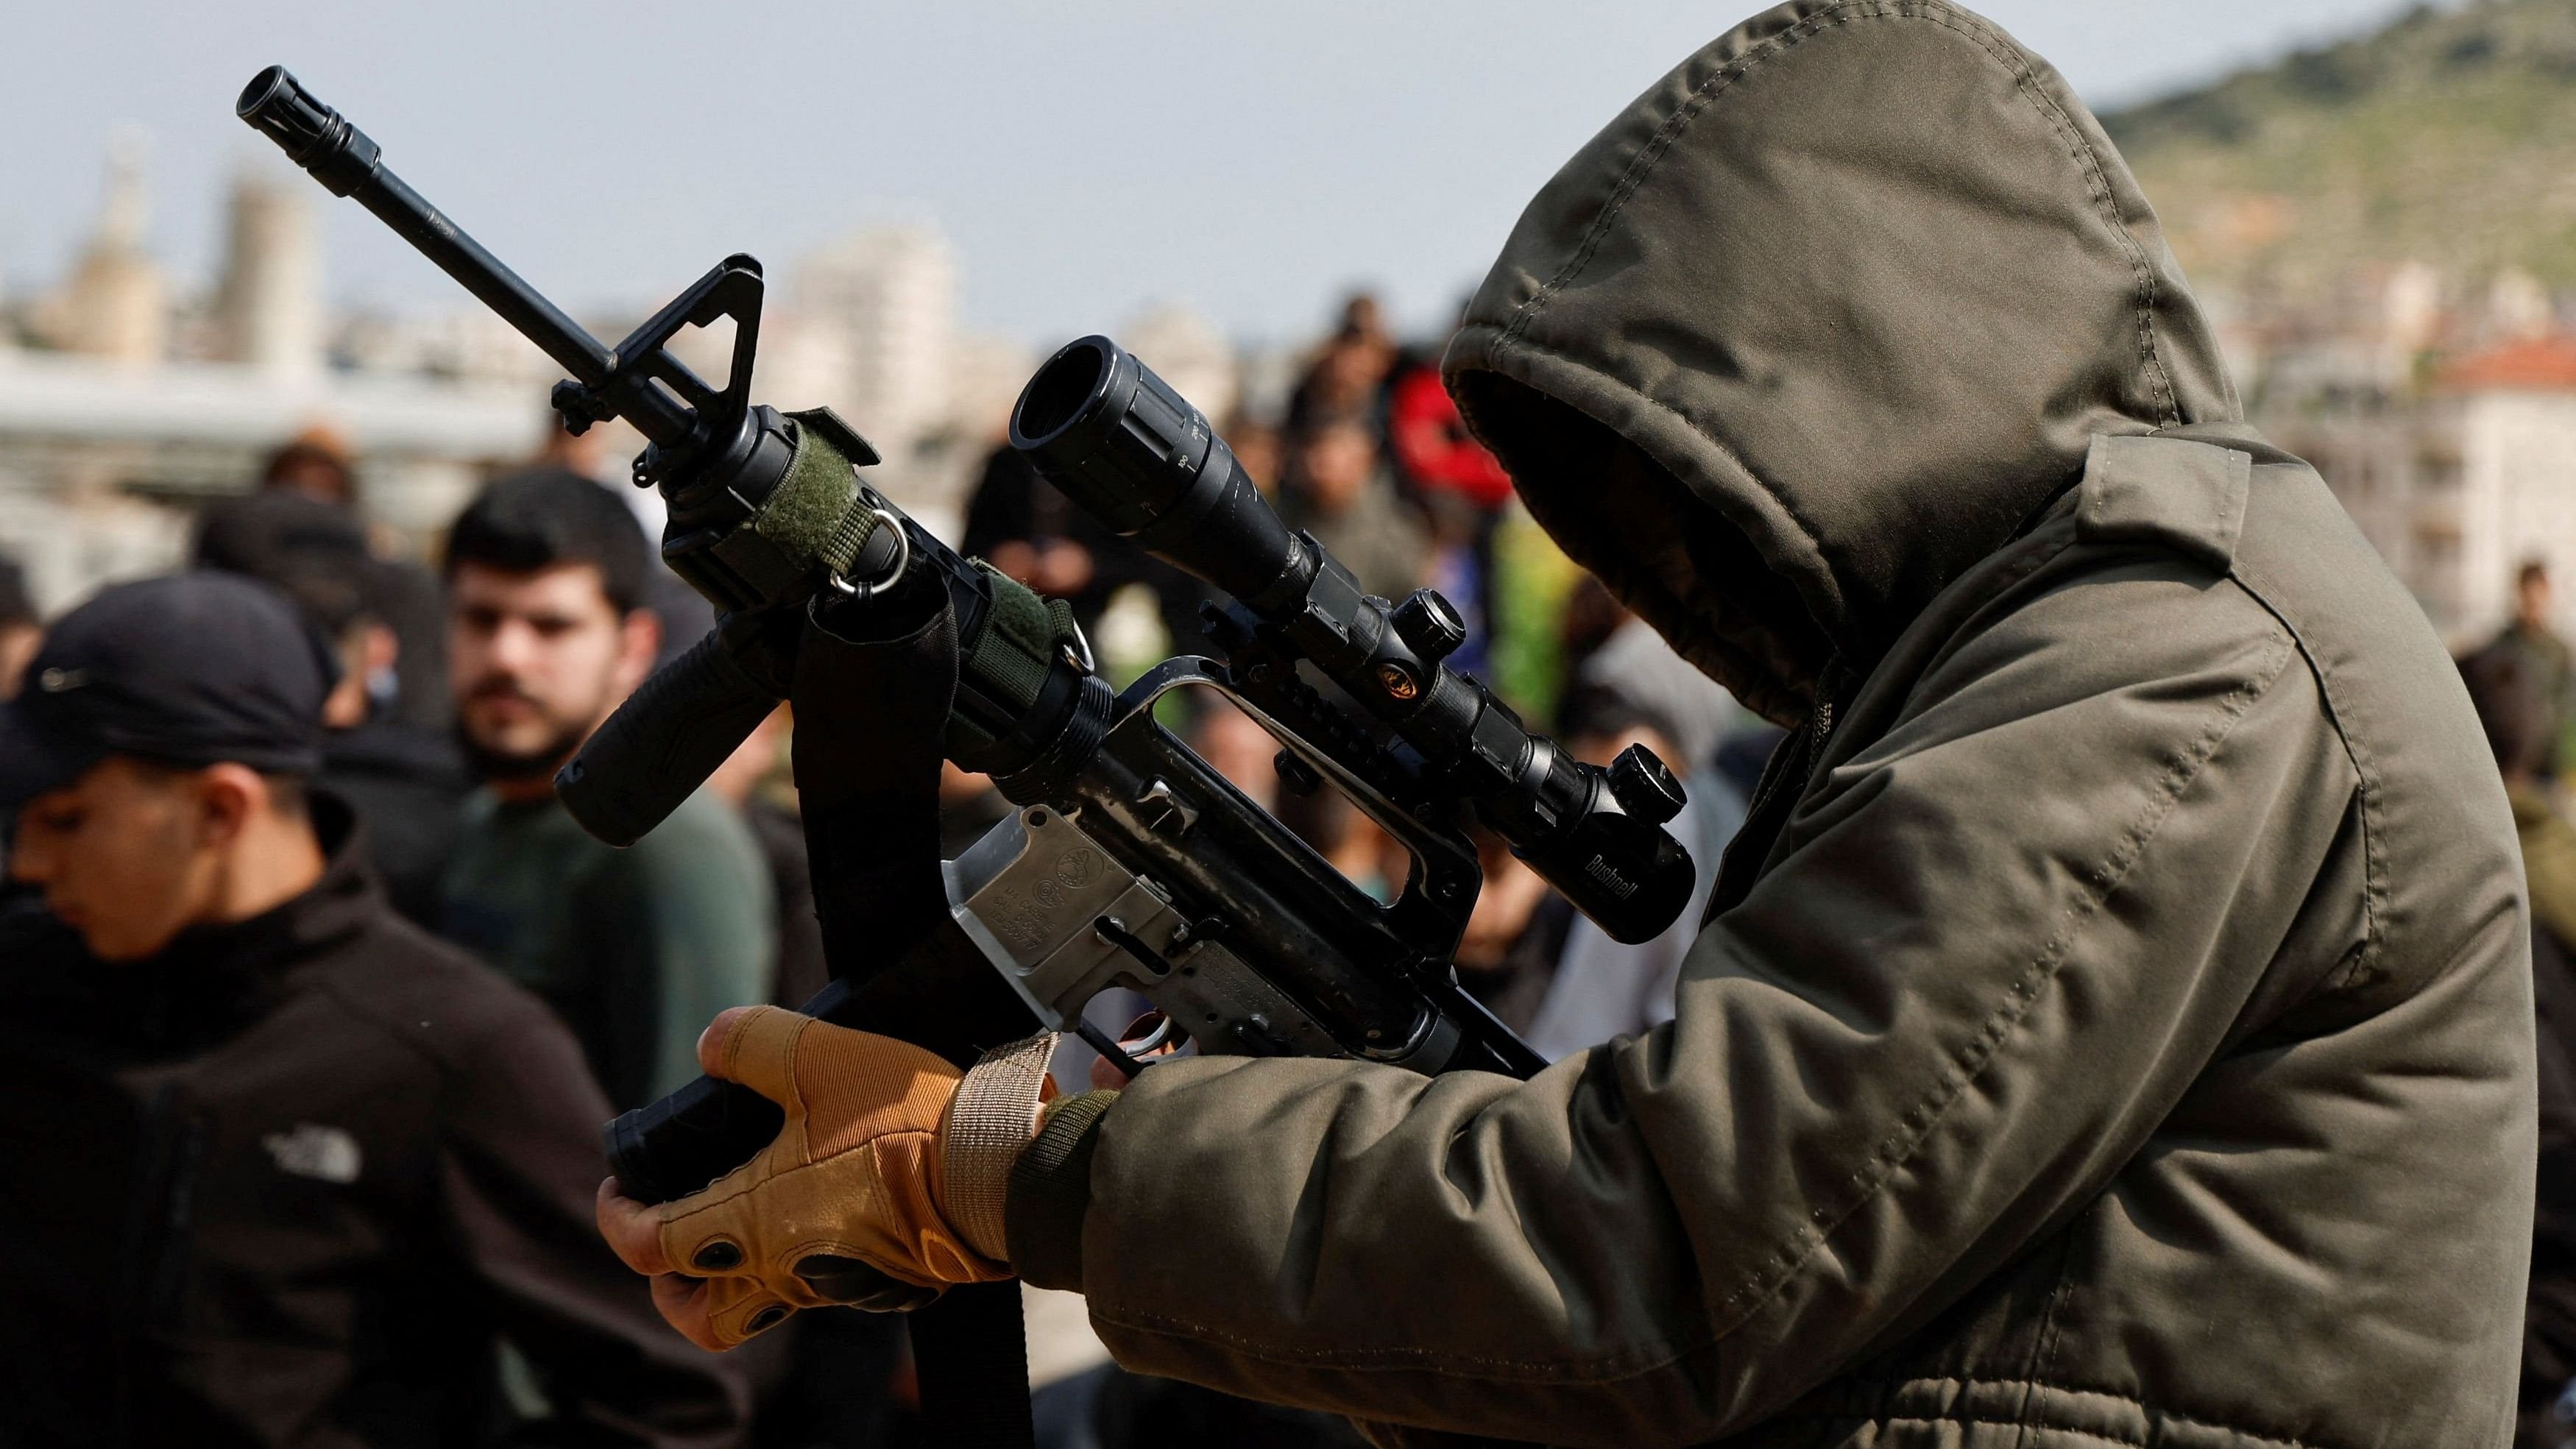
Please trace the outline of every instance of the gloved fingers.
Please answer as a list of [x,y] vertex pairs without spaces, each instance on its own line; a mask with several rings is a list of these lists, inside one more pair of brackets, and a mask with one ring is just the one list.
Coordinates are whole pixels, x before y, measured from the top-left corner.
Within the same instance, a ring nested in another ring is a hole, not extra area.
[[702,1279],[676,1274],[655,1276],[651,1285],[654,1305],[668,1323],[698,1347],[723,1352],[781,1323],[795,1310],[756,1281],[744,1278]]
[[943,1290],[902,1282],[858,1258],[818,1252],[800,1259],[793,1267],[798,1277],[818,1296],[836,1304],[874,1312],[909,1312],[935,1301]]
[[709,1288],[708,1281],[672,1273],[654,1275],[649,1281],[652,1302],[666,1322],[699,1347],[719,1352],[727,1345],[715,1340],[708,1322],[706,1300]]
[[695,1044],[695,1054],[702,1071],[712,1075],[721,1061],[721,1052],[734,1025],[751,1007],[732,1007],[719,1012],[702,1031]]
[[[704,1293],[694,1301],[704,1314],[704,1324],[708,1346],[724,1350],[780,1325],[797,1309],[755,1279],[738,1277],[707,1280]],[[689,1328],[674,1322],[687,1335]]]
[[636,1202],[619,1192],[615,1178],[603,1179],[595,1198],[595,1220],[602,1236],[625,1265],[637,1273],[652,1276],[665,1275],[677,1271],[663,1245],[661,1213],[656,1207]]
[[803,1107],[793,1079],[797,1045],[806,1030],[817,1025],[814,1019],[777,1007],[759,1006],[730,1009],[720,1014],[700,1040],[700,1064],[709,1076],[740,1083],[794,1113]]

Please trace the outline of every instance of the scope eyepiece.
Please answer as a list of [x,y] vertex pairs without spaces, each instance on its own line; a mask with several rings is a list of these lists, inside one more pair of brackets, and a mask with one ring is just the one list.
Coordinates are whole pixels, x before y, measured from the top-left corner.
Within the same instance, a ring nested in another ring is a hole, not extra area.
[[1248,603],[1304,586],[1315,566],[1203,415],[1133,355],[1104,336],[1093,335],[1064,346],[1031,378],[1012,413],[1009,440],[1050,481],[1117,532]]
[[271,139],[299,166],[310,173],[335,195],[346,196],[376,173],[380,155],[379,146],[334,110],[321,102],[282,66],[271,65],[254,76],[236,101],[236,115]]

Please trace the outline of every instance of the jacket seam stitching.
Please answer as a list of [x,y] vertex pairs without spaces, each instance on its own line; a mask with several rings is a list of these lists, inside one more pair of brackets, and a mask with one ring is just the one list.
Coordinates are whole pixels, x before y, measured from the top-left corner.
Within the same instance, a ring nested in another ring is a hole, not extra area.
[[1846,4],[1814,13],[1717,68],[1658,128],[1624,170],[1575,252],[1516,312],[1487,352],[1489,362],[1499,346],[1522,344],[1527,331],[1567,285],[1581,275],[1625,209],[1669,151],[1715,99],[1765,63],[1832,27],[1872,20],[1924,20],[1959,34],[1985,53],[2012,78],[2016,92],[2056,132],[2084,173],[2096,214],[2106,224],[2129,265],[2136,291],[2135,315],[2140,335],[2140,359],[2156,392],[2162,418],[2175,425],[2184,420],[2156,346],[2152,315],[2157,293],[2153,269],[2116,207],[2098,154],[2054,99],[2039,91],[2027,61],[2008,47],[1999,49],[1994,34],[1940,8],[1909,11],[1881,0],[1865,11],[1849,0]]
[[[2014,1449],[2027,1449],[2031,1428],[2039,1426],[2034,1414],[2034,1395],[2042,1369],[2053,1357],[2059,1312],[2072,1288],[2075,1242],[2071,1225],[2059,1234],[2059,1268],[2033,1336],[2032,1348],[2024,1364],[2022,1404],[2017,1416],[2020,1426]],[[2089,1207],[2076,1221],[2090,1215]]]
[[1776,1279],[1766,1284],[1758,1273],[1721,1301],[1722,1309],[1759,1294],[1718,1336],[1730,1332],[1775,1296],[1842,1223],[1876,1196],[1888,1174],[1907,1162],[1969,1084],[1978,1078],[2060,968],[2081,933],[2140,858],[2185,791],[2254,703],[2278,678],[2296,649],[2285,642],[2275,657],[2221,700],[2219,714],[2188,751],[2170,761],[2160,781],[2163,792],[2131,826],[2110,860],[2091,868],[2087,891],[2069,909],[2060,933],[2044,946],[1968,1046],[1950,1060],[1948,1074],[1900,1120],[1900,1132],[1880,1146],[1874,1177],[1866,1169],[1855,1175],[1856,1197],[1810,1235],[1794,1257],[1784,1259]]
[[2028,558],[2014,560],[1998,568],[1998,576],[1963,615],[1967,621],[1929,655],[1898,706],[1900,712],[1913,706],[1923,681],[1954,660],[1977,630],[1973,620],[2082,543],[2072,536],[2056,540],[2035,532],[2007,546],[2006,550],[2029,549]]
[[2359,799],[2365,874],[2362,904],[2364,919],[2364,948],[2327,975],[2318,989],[2329,992],[2346,990],[2383,954],[2386,928],[2385,909],[2388,884],[2378,811],[2380,791],[2377,771],[2367,748],[2345,726],[2345,712],[2334,677],[2310,644],[2299,624],[2274,602],[2260,572],[2236,562],[2228,571],[2241,590],[2272,616],[2289,635],[2323,697],[2337,739],[2355,772]]

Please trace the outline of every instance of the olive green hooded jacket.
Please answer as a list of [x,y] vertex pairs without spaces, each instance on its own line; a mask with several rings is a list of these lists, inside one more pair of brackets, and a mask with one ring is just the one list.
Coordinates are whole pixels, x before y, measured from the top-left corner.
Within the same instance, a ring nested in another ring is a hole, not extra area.
[[[2243,426],[2212,337],[2123,162],[2060,77],[1987,22],[1938,0],[1796,0],[1749,21],[1683,62],[1578,154],[1528,207],[1447,358],[1449,385],[1552,535],[1694,661],[1793,733],[1733,851],[1665,1027],[1567,1058],[1527,1083],[1335,1062],[1199,1058],[1156,1067],[1100,1114],[1060,1112],[1013,1184],[1011,1245],[1031,1281],[1085,1291],[1099,1332],[1126,1366],[1389,1424],[1546,1443],[2468,1449],[2507,1441],[2532,1209],[2535,1116],[2526,912],[2511,815],[2458,678],[2424,619],[2307,467]],[[1384,1428],[1389,1443],[1450,1443],[1442,1433]]]

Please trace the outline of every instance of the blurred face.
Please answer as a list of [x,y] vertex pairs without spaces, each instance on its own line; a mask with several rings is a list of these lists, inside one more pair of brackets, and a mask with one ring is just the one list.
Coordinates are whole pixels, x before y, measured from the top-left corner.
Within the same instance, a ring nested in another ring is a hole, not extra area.
[[316,454],[298,456],[281,461],[271,474],[268,486],[285,489],[324,503],[341,506],[351,502],[353,491],[347,468],[332,459]]
[[461,735],[482,776],[507,792],[512,785],[542,791],[553,772],[644,678],[658,643],[658,624],[647,610],[623,615],[610,603],[594,566],[568,563],[528,573],[507,572],[465,562],[457,566],[450,582],[449,668]]
[[1266,806],[1275,803],[1279,781],[1273,761],[1281,746],[1256,722],[1231,705],[1212,701],[1192,732],[1191,746],[1205,761],[1247,795]]
[[2536,575],[2522,581],[2518,587],[2518,617],[2527,628],[2545,627],[2550,618],[2551,598],[2549,579],[2544,575]]
[[1338,514],[1357,504],[1376,464],[1375,447],[1366,433],[1358,428],[1337,426],[1323,430],[1309,445],[1306,459],[1306,479],[1314,506],[1328,514]]
[[111,756],[67,787],[32,799],[20,810],[9,864],[12,878],[40,888],[51,911],[81,936],[93,954],[110,962],[138,960],[158,953],[184,928],[210,918],[220,903],[225,847],[240,834],[239,805],[205,789],[202,772],[164,772]]
[[1343,415],[1364,410],[1371,394],[1385,376],[1390,358],[1388,349],[1381,343],[1364,336],[1335,342],[1319,360],[1312,381],[1314,399],[1328,414]]

